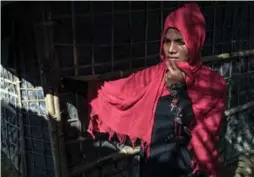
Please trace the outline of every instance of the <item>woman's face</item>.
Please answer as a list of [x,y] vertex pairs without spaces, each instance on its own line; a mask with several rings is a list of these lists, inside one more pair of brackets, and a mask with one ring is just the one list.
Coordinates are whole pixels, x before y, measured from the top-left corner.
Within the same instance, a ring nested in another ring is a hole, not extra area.
[[166,58],[170,60],[187,61],[189,57],[188,54],[188,50],[185,44],[182,36],[178,30],[173,28],[169,28],[166,33],[163,43],[163,51]]

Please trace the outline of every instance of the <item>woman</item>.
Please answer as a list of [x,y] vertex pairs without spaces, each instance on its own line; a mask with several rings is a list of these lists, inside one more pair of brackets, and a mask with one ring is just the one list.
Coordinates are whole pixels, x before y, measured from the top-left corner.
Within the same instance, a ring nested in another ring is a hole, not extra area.
[[94,132],[100,132],[109,133],[110,138],[115,134],[123,144],[127,136],[134,145],[137,139],[141,139],[141,144],[144,157],[141,163],[141,172],[143,176],[166,176],[181,177],[206,175],[212,177],[218,176],[220,164],[217,150],[218,136],[221,119],[224,111],[224,104],[226,96],[226,87],[225,80],[215,72],[203,65],[199,57],[200,52],[203,46],[205,38],[205,20],[198,6],[194,3],[188,3],[170,14],[166,19],[163,33],[161,41],[161,47],[160,56],[163,62],[133,74],[126,78],[120,79],[116,81],[105,82],[102,87],[98,90],[96,97],[90,102],[91,108],[90,122],[88,131],[92,136]]

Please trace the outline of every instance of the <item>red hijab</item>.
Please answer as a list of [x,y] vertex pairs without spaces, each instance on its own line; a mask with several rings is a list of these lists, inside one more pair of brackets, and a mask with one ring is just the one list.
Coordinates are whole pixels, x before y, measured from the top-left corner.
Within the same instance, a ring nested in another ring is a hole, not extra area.
[[[195,123],[192,129],[192,138],[188,147],[194,152],[193,164],[194,170],[202,169],[209,172],[210,176],[217,176],[219,169],[219,159],[217,149],[218,136],[221,119],[224,111],[224,105],[226,93],[226,87],[225,80],[215,72],[202,65],[199,54],[204,44],[205,36],[205,20],[198,6],[194,3],[188,3],[171,13],[165,20],[165,25],[162,37],[160,55],[162,62],[156,65],[140,71],[129,76],[115,81],[104,82],[96,93],[95,97],[90,102],[91,109],[90,120],[88,131],[92,136],[94,132],[100,132],[109,133],[110,139],[115,133],[123,144],[127,136],[134,145],[136,139],[141,139],[142,148],[147,149],[148,156],[151,139],[152,129],[154,122],[154,115],[156,106],[159,98],[166,93],[170,94],[165,87],[163,77],[166,71],[162,49],[162,45],[165,33],[170,26],[178,29],[182,35],[189,52],[189,58],[188,62],[177,62],[178,67],[182,69],[186,74],[186,81],[188,93],[193,105],[193,109],[195,117]],[[93,87],[88,96],[92,96]]]

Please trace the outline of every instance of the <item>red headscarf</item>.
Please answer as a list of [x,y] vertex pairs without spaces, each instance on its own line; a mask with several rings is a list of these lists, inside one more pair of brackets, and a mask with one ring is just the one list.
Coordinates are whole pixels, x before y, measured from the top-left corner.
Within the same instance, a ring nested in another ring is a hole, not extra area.
[[[202,65],[199,54],[204,44],[205,36],[205,20],[198,6],[194,3],[188,3],[171,13],[165,20],[165,25],[162,37],[161,44],[162,45],[165,33],[170,26],[178,29],[182,35],[185,43],[188,49],[189,57],[188,62],[177,62],[178,67],[182,69],[186,74],[186,81],[188,93],[193,105],[193,109],[195,117],[195,125],[192,129],[192,138],[188,147],[194,152],[193,166],[195,170],[202,169],[209,172],[210,176],[218,176],[219,167],[219,159],[217,149],[218,136],[221,119],[224,111],[224,104],[226,96],[226,87],[225,80],[215,72]],[[156,106],[159,98],[167,92],[163,78],[166,71],[164,62],[148,68],[133,74],[128,77],[114,81],[104,82],[93,99],[90,102],[91,109],[90,120],[88,131],[92,136],[94,132],[108,132],[111,138],[116,133],[121,143],[124,142],[128,136],[133,144],[137,139],[141,140],[143,148],[147,147],[149,152],[149,147],[151,140],[152,129],[154,122],[154,115]],[[161,45],[160,56],[163,62],[164,58]]]

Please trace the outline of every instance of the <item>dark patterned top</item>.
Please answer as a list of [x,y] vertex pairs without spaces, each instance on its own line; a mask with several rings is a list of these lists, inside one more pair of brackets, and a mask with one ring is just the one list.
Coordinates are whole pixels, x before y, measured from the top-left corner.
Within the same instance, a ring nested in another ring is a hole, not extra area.
[[[185,85],[181,83],[178,83],[168,88],[172,97],[171,106],[170,104],[171,107],[170,111],[173,117],[174,121],[174,125],[175,135],[180,138],[182,138],[187,135],[190,136],[191,136],[191,132],[189,128],[191,122],[194,116],[193,113],[192,109],[192,105],[190,101],[186,90],[186,86]],[[187,112],[187,116],[186,114]]]
[[192,105],[184,84],[177,84],[170,88],[170,95],[161,97],[158,102],[155,114],[155,118],[153,128],[151,140],[150,153],[149,159],[145,159],[144,154],[141,154],[141,167],[140,171],[141,173],[141,177],[158,177],[156,176],[165,177],[186,177],[191,175],[193,170],[191,166],[191,154],[188,150],[187,146],[190,139],[190,134],[189,125],[194,117],[192,109]]

